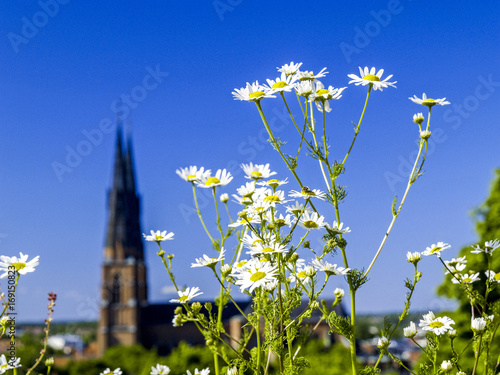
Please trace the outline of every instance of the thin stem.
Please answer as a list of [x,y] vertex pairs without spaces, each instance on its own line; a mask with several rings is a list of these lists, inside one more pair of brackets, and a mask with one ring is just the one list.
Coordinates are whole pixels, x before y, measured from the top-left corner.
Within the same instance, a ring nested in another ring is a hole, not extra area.
[[196,209],[198,216],[203,227],[208,236],[212,242],[213,243],[214,243],[214,239],[213,239],[204,222],[200,211],[199,208],[197,200],[196,191],[194,182],[192,182],[193,193]]
[[355,130],[355,134],[352,141],[348,151],[345,156],[341,164],[343,167],[353,147],[357,137],[365,112],[372,87],[372,84],[370,84],[368,90],[363,110]]
[[411,186],[415,181],[413,178],[423,148],[423,144],[421,141],[419,144],[419,148],[418,152],[412,171],[411,171],[407,186],[400,204],[392,219],[390,224],[377,251],[372,261],[363,276],[363,279],[367,277],[367,276],[381,252],[391,231],[400,212],[405,202],[406,198]]

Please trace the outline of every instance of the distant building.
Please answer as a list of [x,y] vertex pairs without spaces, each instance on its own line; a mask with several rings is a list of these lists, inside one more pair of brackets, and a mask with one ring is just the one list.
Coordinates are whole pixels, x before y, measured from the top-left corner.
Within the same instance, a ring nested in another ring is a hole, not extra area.
[[[181,327],[172,327],[172,321],[177,304],[149,304],[148,299],[147,270],[144,260],[143,242],[140,221],[140,198],[137,193],[131,141],[128,137],[124,148],[121,127],[117,132],[116,148],[112,186],[108,194],[108,219],[107,232],[103,255],[100,316],[98,327],[98,354],[102,355],[107,348],[117,345],[131,345],[139,343],[148,348],[155,347],[161,353],[165,353],[172,349],[182,340],[192,344],[204,344],[205,340],[194,324],[186,324]],[[234,305],[227,305],[223,312],[223,320],[229,330],[229,319],[238,313]],[[248,301],[242,306],[247,309]]]

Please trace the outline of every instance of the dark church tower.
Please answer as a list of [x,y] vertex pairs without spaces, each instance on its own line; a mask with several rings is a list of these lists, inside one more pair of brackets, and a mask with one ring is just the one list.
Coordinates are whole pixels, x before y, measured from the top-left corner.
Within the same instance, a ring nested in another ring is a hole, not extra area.
[[122,144],[122,133],[120,127],[117,133],[116,152],[112,187],[108,194],[108,208],[109,212],[107,232],[102,269],[101,301],[98,337],[98,350],[101,355],[109,347],[116,345],[131,345],[140,342],[140,312],[142,307],[147,305],[147,288],[140,217],[140,200],[136,192],[131,142],[128,138],[125,150]]

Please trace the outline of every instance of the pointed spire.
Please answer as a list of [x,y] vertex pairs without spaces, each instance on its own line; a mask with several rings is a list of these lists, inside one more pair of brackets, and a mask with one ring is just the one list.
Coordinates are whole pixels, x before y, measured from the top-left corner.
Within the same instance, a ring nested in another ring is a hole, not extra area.
[[143,248],[140,224],[140,200],[136,193],[132,153],[132,144],[130,136],[127,137],[127,148],[125,151],[122,143],[123,135],[122,125],[118,122],[115,158],[112,187],[108,194],[108,206],[109,212],[108,227],[106,241],[106,247],[110,249],[122,248],[123,252],[116,260],[124,260],[130,257],[139,260],[143,260]]

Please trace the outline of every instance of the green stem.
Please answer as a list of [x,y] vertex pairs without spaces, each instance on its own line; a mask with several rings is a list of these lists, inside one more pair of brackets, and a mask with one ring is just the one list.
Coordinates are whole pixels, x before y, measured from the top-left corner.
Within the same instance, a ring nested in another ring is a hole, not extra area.
[[341,164],[342,168],[343,167],[353,147],[357,137],[365,112],[372,87],[372,84],[370,84],[368,90],[367,95],[362,113],[358,122],[357,126],[355,130],[355,134],[352,141],[348,151],[345,156]]
[[221,250],[224,246],[225,240],[225,238],[220,221],[220,217],[218,207],[218,205],[216,193],[216,187],[213,187],[212,189],[214,200],[215,207],[216,211],[217,226],[221,235],[221,244],[220,246]]
[[478,362],[480,355],[482,340],[482,335],[481,333],[479,340],[479,342],[477,352],[475,356],[475,360],[473,369],[472,374],[473,375],[475,375],[478,363]]
[[193,193],[194,199],[197,213],[201,223],[205,231],[210,239],[212,243],[214,243],[214,239],[212,237],[205,224],[200,211],[199,208],[197,200],[196,191],[194,182],[192,183]]

